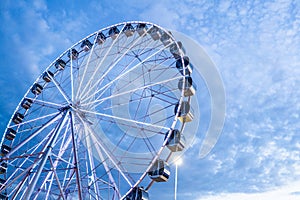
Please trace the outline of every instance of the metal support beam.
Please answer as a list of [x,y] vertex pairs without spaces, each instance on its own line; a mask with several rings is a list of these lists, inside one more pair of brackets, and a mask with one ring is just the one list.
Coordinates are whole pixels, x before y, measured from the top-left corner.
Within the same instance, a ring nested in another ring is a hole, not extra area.
[[70,117],[71,129],[72,137],[73,149],[74,161],[76,176],[77,185],[78,189],[78,199],[81,200],[82,200],[82,189],[81,182],[80,173],[78,165],[78,159],[77,148],[77,144],[75,139],[74,124],[73,113],[71,112],[69,112]]
[[53,162],[51,157],[49,158],[51,165],[52,169],[54,174],[54,176],[57,182],[59,190],[60,190],[61,196],[63,199],[64,200],[66,199],[64,194],[63,189],[61,186],[59,178],[56,172],[56,171],[55,167],[56,168],[54,163]]
[[66,118],[67,111],[65,111],[64,115],[63,115],[61,123],[58,126],[57,130],[54,132],[49,144],[48,143],[47,148],[45,152],[39,165],[39,167],[30,184],[25,194],[24,200],[29,200],[33,192],[37,182],[40,177],[42,171],[45,165],[48,158],[51,153],[55,143],[62,128],[66,121],[67,117]]

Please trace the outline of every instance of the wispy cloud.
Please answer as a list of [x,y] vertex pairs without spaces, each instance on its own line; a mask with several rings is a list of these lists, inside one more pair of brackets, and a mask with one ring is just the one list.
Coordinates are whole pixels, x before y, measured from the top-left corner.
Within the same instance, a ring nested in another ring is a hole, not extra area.
[[[300,67],[299,48],[300,34],[299,25],[300,19],[299,4],[292,1],[266,1],[262,3],[251,1],[237,2],[233,1],[209,2],[194,1],[168,2],[162,5],[156,4],[149,8],[149,14],[158,6],[163,10],[169,10],[172,14],[166,13],[168,22],[176,29],[187,33],[204,46],[219,68],[224,80],[227,94],[227,121],[221,138],[211,156],[202,161],[197,162],[197,166],[190,166],[193,171],[199,170],[199,177],[205,176],[196,180],[198,187],[214,190],[214,186],[218,186],[218,191],[264,191],[282,184],[286,184],[300,176],[296,169],[299,169],[299,145],[296,141],[300,138],[296,133],[299,128],[298,120],[300,92],[295,86],[299,83]],[[215,179],[214,183],[211,187],[205,186],[209,179]]]
[[[284,185],[300,177],[300,137],[298,133],[299,129],[300,93],[299,87],[300,63],[300,3],[291,0],[267,1],[202,1],[194,0],[178,1],[174,0],[158,1],[136,1],[122,3],[115,1],[93,1],[79,5],[70,1],[55,3],[50,3],[43,1],[23,1],[13,2],[4,0],[0,7],[0,25],[1,41],[4,47],[1,52],[1,65],[0,84],[2,85],[1,98],[11,100],[0,108],[4,111],[0,116],[2,128],[6,119],[7,107],[13,109],[31,83],[46,66],[63,51],[75,42],[99,28],[115,23],[128,20],[142,20],[151,21],[168,28],[179,30],[191,36],[203,46],[220,70],[224,81],[227,95],[227,119],[223,133],[216,147],[206,159],[194,161],[199,149],[189,149],[183,170],[194,172],[193,176],[185,175],[180,180],[183,185],[193,185],[193,189],[205,193],[210,192],[214,194],[199,199],[250,199],[257,198],[260,193],[264,199],[278,198],[283,195],[289,199],[299,199],[299,190],[290,185],[279,189],[277,185]],[[189,188],[185,187],[179,189],[190,195]],[[14,84],[4,77],[13,77]],[[272,188],[277,190],[261,193]],[[200,135],[196,145],[202,141]],[[23,90],[19,94],[20,86]],[[299,182],[293,184],[299,186]]]
[[300,182],[293,182],[293,183],[283,187],[276,188],[276,190],[273,190],[261,193],[228,193],[216,194],[206,195],[196,198],[198,200],[224,200],[222,199],[239,200],[241,199],[246,200],[250,200],[254,199],[265,200],[275,199],[282,200],[297,200],[300,198],[299,193],[299,188]]

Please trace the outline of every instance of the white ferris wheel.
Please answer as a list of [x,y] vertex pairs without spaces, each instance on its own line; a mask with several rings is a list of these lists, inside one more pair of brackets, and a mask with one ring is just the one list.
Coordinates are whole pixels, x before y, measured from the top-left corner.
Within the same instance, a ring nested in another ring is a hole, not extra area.
[[172,33],[157,25],[146,22],[124,22],[100,30],[86,37],[68,49],[49,65],[28,90],[14,112],[7,126],[1,142],[0,175],[0,199],[54,199],[139,200],[149,200],[148,191],[154,182],[166,182],[170,175],[169,163],[173,161],[174,157],[183,152],[186,145],[186,136],[184,130],[194,118],[191,101],[196,89],[192,76],[193,67],[185,53],[184,45],[174,37]]

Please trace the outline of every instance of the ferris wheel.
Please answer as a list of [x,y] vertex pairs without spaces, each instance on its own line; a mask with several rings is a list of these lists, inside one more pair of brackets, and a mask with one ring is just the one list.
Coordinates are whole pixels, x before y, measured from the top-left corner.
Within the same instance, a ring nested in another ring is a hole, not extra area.
[[149,190],[154,182],[166,182],[170,176],[169,163],[178,155],[184,151],[188,139],[184,129],[193,121],[195,114],[191,105],[192,99],[196,92],[196,86],[192,76],[193,68],[181,42],[176,40],[172,33],[157,25],[146,22],[124,22],[100,30],[86,37],[69,48],[50,64],[29,89],[20,102],[9,121],[1,142],[0,175],[0,199],[106,199],[147,200]]

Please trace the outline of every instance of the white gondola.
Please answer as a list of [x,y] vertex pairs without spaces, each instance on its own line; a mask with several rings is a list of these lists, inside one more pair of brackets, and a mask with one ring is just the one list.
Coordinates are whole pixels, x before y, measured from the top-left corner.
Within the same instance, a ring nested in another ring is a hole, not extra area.
[[169,179],[170,173],[170,169],[168,165],[165,161],[158,159],[151,168],[148,173],[149,177],[153,180],[157,182],[165,182]]
[[161,38],[161,36],[160,29],[158,27],[154,26],[149,30],[149,33],[153,40],[157,40]]
[[[176,64],[176,68],[178,69],[181,74],[186,76],[191,74],[193,70],[193,66],[190,64],[189,57],[185,56],[181,59],[182,58],[177,59]],[[182,61],[183,59],[183,63]]]
[[114,40],[115,40],[120,32],[118,28],[117,27],[114,27],[110,28],[110,29],[108,33],[110,37]]
[[83,41],[81,45],[81,48],[85,51],[87,52],[88,51],[92,48],[93,44],[87,39]]
[[22,107],[27,110],[28,109],[30,108],[33,102],[31,99],[24,99],[21,104],[21,108]]
[[[173,152],[183,151],[182,150],[184,149],[185,145],[185,139],[184,137],[179,130],[175,129],[176,130],[171,130],[171,134],[166,144],[169,149]],[[164,139],[166,139],[169,133],[169,132],[166,133],[166,138]]]
[[179,41],[177,42],[176,42],[170,45],[170,53],[173,55],[175,59],[179,59],[181,56],[180,57],[181,53],[185,54],[185,50],[181,42]]
[[43,80],[47,82],[51,82],[51,80],[54,75],[51,71],[47,71],[49,72],[44,72],[43,76]]
[[160,39],[161,41],[164,45],[165,46],[169,45],[172,41],[171,36],[170,38],[171,32],[169,32],[169,34],[165,32],[164,32],[161,37]]
[[16,131],[14,129],[10,128],[8,128],[6,132],[5,137],[7,140],[14,140],[14,139],[16,136]]
[[104,34],[101,32],[99,32],[97,36],[97,39],[96,40],[99,45],[101,45],[105,42],[106,38]]
[[4,143],[1,148],[1,155],[4,156],[10,152],[11,149],[12,148],[6,145]]
[[55,66],[58,70],[64,70],[65,66],[66,66],[66,62],[60,59],[56,61]]
[[134,31],[134,26],[133,28],[132,24],[126,24],[123,30],[123,31],[127,37],[129,37],[133,35],[135,30]]
[[[178,118],[182,123],[185,122],[191,122],[193,119],[194,118],[193,111],[189,103],[190,102],[184,101],[183,101],[180,107],[180,109],[178,113]],[[176,114],[178,110],[179,103],[175,106],[174,113]]]
[[130,193],[126,196],[125,200],[149,200],[149,196],[147,192],[143,189],[145,188],[140,187],[136,187],[132,189],[131,193]]
[[73,60],[76,60],[78,58],[79,54],[79,53],[76,49],[72,49],[72,50],[68,52],[68,57]]
[[196,92],[196,86],[193,81],[191,77],[189,76],[187,77],[181,78],[178,83],[178,89],[182,91],[183,89],[184,91],[184,95],[185,97],[189,96],[193,96]]
[[141,36],[145,36],[147,32],[147,28],[146,24],[142,23],[141,23],[137,25],[136,29],[139,35]]
[[38,95],[42,92],[43,88],[40,84],[36,83],[35,83],[32,88],[31,91],[33,94]]
[[1,165],[0,163],[0,174],[2,174],[6,173],[7,167],[7,163],[5,161],[2,161]]
[[24,115],[20,113],[16,113],[13,118],[13,122],[16,124],[20,124],[24,118]]

